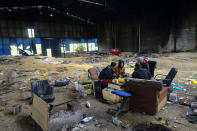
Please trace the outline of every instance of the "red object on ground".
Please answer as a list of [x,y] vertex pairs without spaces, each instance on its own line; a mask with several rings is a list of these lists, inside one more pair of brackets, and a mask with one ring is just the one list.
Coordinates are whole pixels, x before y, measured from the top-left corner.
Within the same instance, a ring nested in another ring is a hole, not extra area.
[[108,52],[111,54],[120,54],[121,53],[118,48],[114,48],[116,49],[112,49]]
[[183,102],[182,100],[180,104],[183,105],[188,105],[188,101],[187,100],[183,100]]
[[104,79],[106,80],[101,80],[101,82],[108,83],[112,81],[111,79]]

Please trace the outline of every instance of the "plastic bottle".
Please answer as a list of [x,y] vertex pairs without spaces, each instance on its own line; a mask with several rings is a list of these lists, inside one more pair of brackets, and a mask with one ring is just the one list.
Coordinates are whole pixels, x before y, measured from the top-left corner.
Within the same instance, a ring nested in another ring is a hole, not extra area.
[[197,102],[192,102],[190,105],[191,108],[193,109],[197,109]]
[[74,82],[75,87],[77,91],[79,90],[79,86],[78,82]]

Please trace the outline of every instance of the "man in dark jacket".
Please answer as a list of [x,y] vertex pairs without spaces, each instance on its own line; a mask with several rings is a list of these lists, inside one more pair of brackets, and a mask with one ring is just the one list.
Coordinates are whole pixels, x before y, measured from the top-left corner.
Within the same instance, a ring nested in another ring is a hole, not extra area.
[[114,78],[114,69],[116,65],[116,63],[114,62],[112,62],[111,65],[108,66],[101,71],[99,75],[99,80],[112,79]]
[[141,67],[143,66],[142,65],[138,63],[136,63],[135,68],[135,70],[132,75],[132,78],[145,79],[150,80],[151,76],[150,72],[146,69]]
[[141,68],[147,69],[150,73],[150,68],[147,60],[142,57],[140,57],[137,59],[137,63],[140,64],[141,64]]

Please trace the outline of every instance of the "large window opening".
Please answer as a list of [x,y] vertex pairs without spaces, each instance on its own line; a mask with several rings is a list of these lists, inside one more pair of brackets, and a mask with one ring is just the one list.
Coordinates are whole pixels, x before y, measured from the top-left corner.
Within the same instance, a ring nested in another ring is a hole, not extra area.
[[29,28],[27,29],[28,33],[28,37],[30,38],[34,38],[35,37],[34,30],[33,28]]

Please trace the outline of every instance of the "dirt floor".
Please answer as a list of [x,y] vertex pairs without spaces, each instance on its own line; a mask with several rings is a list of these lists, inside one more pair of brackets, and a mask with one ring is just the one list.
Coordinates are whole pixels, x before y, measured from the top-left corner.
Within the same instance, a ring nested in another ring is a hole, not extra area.
[[[29,99],[31,96],[31,91],[30,84],[35,78],[40,80],[44,79],[48,79],[53,86],[55,79],[66,77],[70,77],[74,81],[85,79],[88,79],[88,75],[87,70],[92,67],[96,66],[105,67],[112,61],[118,61],[120,58],[126,61],[125,67],[127,73],[132,73],[136,55],[135,53],[124,53],[119,56],[102,56],[92,55],[88,56],[86,55],[78,57],[74,56],[71,56],[67,58],[58,58],[39,56],[35,56],[23,57],[19,56],[15,57],[9,56],[4,56],[0,57],[0,131],[32,131],[41,130],[30,117],[31,111],[31,106],[29,103]],[[147,115],[144,113],[135,112],[131,111],[119,117],[126,126],[126,129],[115,126],[112,122],[112,116],[106,113],[109,108],[117,107],[117,104],[107,104],[99,101],[92,95],[88,95],[87,97],[83,97],[77,92],[75,92],[75,88],[73,84],[61,87],[55,87],[54,89],[55,101],[51,104],[56,104],[67,100],[74,99],[79,102],[81,106],[85,109],[85,114],[89,116],[94,116],[93,120],[88,123],[82,128],[79,130],[90,130],[88,131],[97,130],[111,131],[130,130],[135,126],[142,123],[149,123],[160,117],[165,120],[169,120],[169,125],[167,126],[173,130],[182,131],[192,131],[197,130],[197,124],[192,124],[187,121],[186,116],[189,107],[178,104],[168,104],[158,113],[154,116]],[[185,85],[189,79],[197,79],[197,53],[189,52],[182,53],[160,54],[152,54],[146,55],[149,59],[158,61],[157,68],[155,74],[167,74],[172,67],[177,67],[179,71],[173,82],[178,86],[184,88],[186,91],[173,91],[177,93],[179,98],[182,97],[190,100],[197,96],[197,85],[193,84]],[[22,112],[16,115],[10,114],[11,110],[11,106],[17,104],[22,104]],[[91,107],[86,109],[85,105],[86,101],[91,102]],[[174,123],[175,120],[185,124],[185,125]],[[42,74],[47,72],[49,73],[46,77]]]

